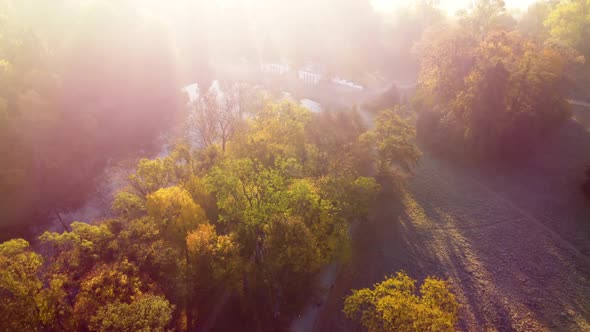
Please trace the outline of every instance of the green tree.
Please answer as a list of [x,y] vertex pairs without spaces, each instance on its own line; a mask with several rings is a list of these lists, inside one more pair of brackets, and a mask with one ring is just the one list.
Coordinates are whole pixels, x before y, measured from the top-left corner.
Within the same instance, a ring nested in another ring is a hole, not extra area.
[[0,293],[3,299],[0,303],[0,314],[3,318],[0,321],[0,328],[3,330],[27,330],[34,331],[39,329],[42,325],[39,304],[39,295],[43,287],[42,279],[40,277],[40,270],[43,263],[42,257],[29,249],[29,243],[22,239],[15,239],[0,244]]
[[93,268],[96,263],[102,260],[108,261],[113,258],[114,250],[113,244],[115,239],[114,235],[106,224],[91,225],[80,222],[75,222],[71,224],[71,231],[67,231],[62,233],[46,232],[39,237],[41,243],[54,252],[49,258],[50,265],[50,269],[53,273],[67,275],[69,279],[68,283],[71,287],[75,287],[74,282],[81,279],[85,275]]
[[406,172],[410,172],[419,159],[420,153],[414,143],[415,137],[415,131],[399,114],[399,105],[395,111],[389,110],[382,111],[377,117],[375,121],[375,128],[361,136],[361,140],[369,145],[369,149],[374,151],[374,159],[379,173],[383,175],[399,173],[399,171]]
[[137,194],[130,192],[125,191],[121,191],[116,194],[112,204],[112,210],[118,215],[125,218],[129,219],[133,219],[138,218],[144,215],[147,211],[145,204],[145,200]]
[[425,279],[419,290],[419,294],[416,294],[416,281],[412,279],[403,272],[399,272],[394,276],[388,278],[382,282],[374,285],[373,289],[354,290],[352,294],[345,299],[344,312],[348,318],[357,321],[370,332],[399,331],[454,331],[457,320],[458,305],[455,296],[451,291],[447,282],[431,277]]
[[135,174],[130,175],[128,181],[132,188],[144,197],[151,193],[163,188],[170,186],[173,180],[172,165],[170,158],[160,158],[156,159],[141,159],[138,164]]
[[587,42],[590,37],[590,1],[586,0],[568,0],[559,2],[549,14],[544,24],[549,28],[550,35],[557,41],[578,49],[586,55],[590,55],[590,47]]
[[297,309],[309,293],[311,286],[310,282],[318,271],[323,262],[321,248],[318,244],[318,238],[305,224],[300,218],[287,216],[283,217],[278,216],[263,228],[265,239],[261,249],[264,255],[263,276],[269,280],[267,284],[270,295],[271,310],[275,319],[279,317],[281,310],[286,306]]
[[284,101],[279,103],[266,103],[262,109],[256,111],[249,122],[246,130],[242,131],[241,135],[235,139],[233,145],[229,145],[228,149],[236,158],[251,158],[259,161],[267,167],[272,167],[280,159],[289,159],[293,158],[299,161],[303,161],[305,154],[305,145],[306,141],[305,128],[311,119],[311,112],[304,108],[293,103]]

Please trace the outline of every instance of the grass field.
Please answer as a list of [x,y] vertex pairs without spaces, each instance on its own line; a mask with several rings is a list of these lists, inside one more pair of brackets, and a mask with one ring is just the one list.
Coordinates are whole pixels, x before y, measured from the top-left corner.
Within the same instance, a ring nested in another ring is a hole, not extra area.
[[[343,300],[352,290],[367,287],[402,269],[418,280],[431,275],[450,279],[461,305],[458,329],[464,331],[590,331],[590,221],[590,209],[579,189],[585,167],[590,163],[590,133],[577,122],[569,121],[551,135],[528,161],[509,167],[468,168],[446,161],[426,151],[401,198],[382,196],[367,223],[360,226],[355,236],[352,262],[342,269],[315,323],[314,331],[359,331],[360,327],[345,318],[342,312]],[[575,110],[579,118],[590,119],[590,110],[583,108]]]

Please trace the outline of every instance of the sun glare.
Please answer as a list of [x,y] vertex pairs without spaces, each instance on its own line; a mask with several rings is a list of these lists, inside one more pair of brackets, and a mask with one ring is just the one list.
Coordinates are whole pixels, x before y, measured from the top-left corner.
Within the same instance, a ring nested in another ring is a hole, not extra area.
[[590,0],[0,0],[0,331],[283,331],[288,332],[351,331],[590,331],[590,28]]
[[[415,1],[409,0],[371,0],[372,5],[377,11],[386,13],[391,12],[400,7],[410,6],[415,3]],[[473,0],[439,0],[439,6],[450,15],[455,14],[458,10],[468,8],[473,4]],[[507,0],[505,1],[507,9],[514,9],[525,10],[532,4],[536,2],[536,0]]]

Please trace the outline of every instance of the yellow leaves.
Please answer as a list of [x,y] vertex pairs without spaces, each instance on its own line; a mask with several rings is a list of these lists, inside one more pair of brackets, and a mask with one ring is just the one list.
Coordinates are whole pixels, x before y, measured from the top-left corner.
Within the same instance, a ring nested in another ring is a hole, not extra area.
[[573,47],[580,47],[583,42],[585,42],[584,38],[590,24],[590,6],[586,0],[573,0],[569,1],[563,1],[556,5],[545,21],[545,26],[549,28],[551,36],[558,41]]
[[7,297],[0,302],[0,312],[3,316],[0,320],[0,330],[32,330],[37,328],[37,324],[39,317],[36,312],[37,307],[35,295],[41,290],[43,286],[39,274],[43,260],[41,256],[29,250],[29,242],[22,239],[15,239],[0,244],[0,293]]
[[96,314],[92,317],[89,326],[91,331],[116,331],[163,332],[165,327],[171,320],[174,307],[163,297],[150,294],[145,294],[134,299],[129,303],[117,301],[106,305],[100,308]]
[[56,322],[59,315],[64,316],[68,314],[71,309],[68,305],[65,304],[65,299],[67,294],[64,288],[68,278],[62,274],[53,274],[49,276],[49,285],[36,295],[35,298],[39,312],[39,320],[46,326],[58,329]]
[[214,227],[209,224],[201,224],[187,235],[186,240],[189,258],[189,267],[193,272],[195,276],[191,283],[195,286],[202,288],[212,287],[211,280],[217,282],[221,282],[231,287],[239,283],[241,260],[239,253],[239,245],[235,242],[235,238],[234,234],[226,235],[218,235]]
[[213,226],[209,224],[202,224],[197,227],[197,229],[192,231],[188,234],[186,239],[189,252],[193,255],[205,255],[213,253],[216,248],[217,235]]
[[96,312],[107,303],[111,303],[115,301],[129,302],[143,293],[142,288],[148,290],[149,286],[144,284],[140,278],[139,269],[133,264],[124,259],[120,262],[115,264],[101,264],[94,268],[80,283],[80,290],[76,297],[74,311],[77,321],[85,326]]
[[201,255],[215,255],[219,253],[225,253],[231,251],[231,248],[235,246],[232,236],[226,235],[218,235],[213,225],[207,224],[203,224],[198,226],[196,230],[190,232],[187,238],[187,245],[191,254],[196,256]]
[[41,285],[37,275],[42,264],[43,260],[41,256],[29,250],[29,243],[22,239],[15,239],[0,244],[0,288],[11,293],[15,296],[27,296],[35,293]]
[[415,295],[415,281],[402,271],[380,283],[374,285],[374,289],[367,289],[355,290],[345,301],[344,313],[350,319],[358,321],[371,332],[398,331],[454,331],[454,327],[457,321],[457,315],[458,305],[455,298],[446,282],[435,278],[427,277],[420,289],[420,296]]
[[149,216],[162,223],[163,229],[173,232],[180,232],[183,238],[189,230],[194,229],[197,225],[209,222],[202,208],[194,202],[189,193],[184,189],[177,186],[165,188],[148,195],[146,204]]
[[254,158],[259,160],[266,166],[272,166],[278,158],[295,158],[300,160],[305,150],[305,125],[311,120],[311,113],[309,110],[290,102],[282,102],[276,104],[268,103],[262,110],[258,111],[250,122],[250,127],[245,136],[236,141],[235,145],[231,146],[231,151],[234,156]]

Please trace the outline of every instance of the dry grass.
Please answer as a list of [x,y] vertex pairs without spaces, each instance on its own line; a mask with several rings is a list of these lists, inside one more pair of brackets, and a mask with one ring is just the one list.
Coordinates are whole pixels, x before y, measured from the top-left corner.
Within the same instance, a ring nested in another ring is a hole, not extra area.
[[343,299],[353,289],[367,287],[398,270],[406,270],[413,278],[422,279],[429,274],[450,278],[462,305],[459,329],[470,331],[498,330],[503,331],[590,331],[590,208],[578,190],[584,169],[590,162],[590,133],[578,123],[570,121],[545,141],[533,157],[526,163],[502,168],[475,169],[461,167],[440,159],[427,152],[402,197],[382,197],[368,224],[361,226],[355,237],[355,253],[350,264],[339,276],[315,325],[315,331],[358,331],[359,327],[346,320],[341,311]]

